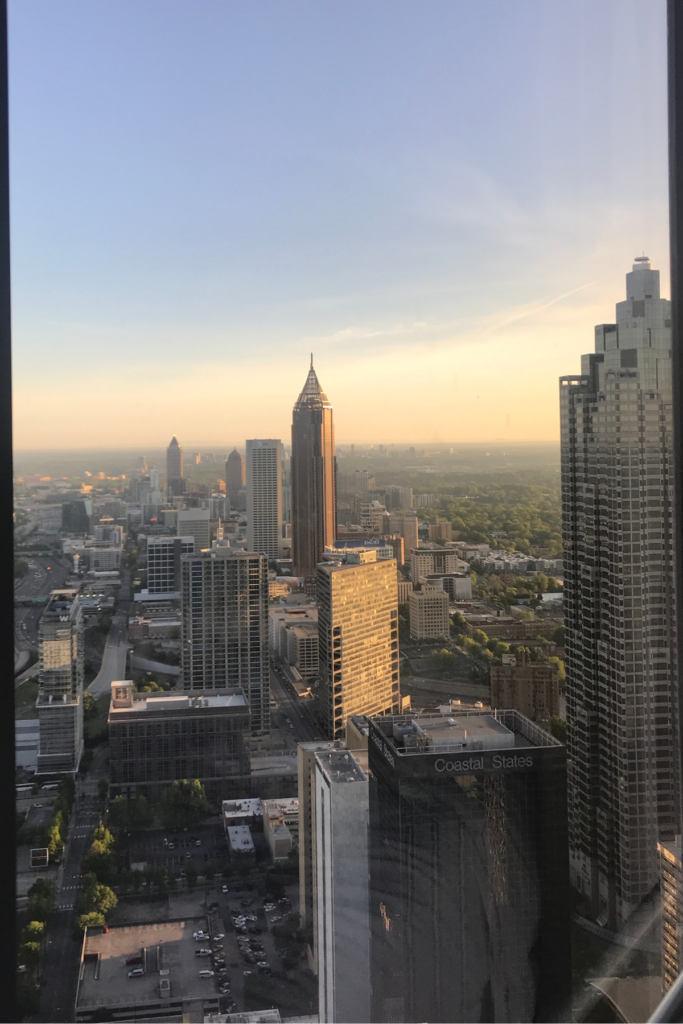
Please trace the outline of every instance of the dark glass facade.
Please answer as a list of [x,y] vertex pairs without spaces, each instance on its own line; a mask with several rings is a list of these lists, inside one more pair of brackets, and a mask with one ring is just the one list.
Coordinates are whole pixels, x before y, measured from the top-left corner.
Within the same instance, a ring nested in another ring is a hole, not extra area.
[[[390,716],[369,720],[370,812],[370,896],[372,1020],[384,1022],[511,1022],[568,1020],[571,977],[566,802],[566,765],[564,747],[517,712],[459,714],[453,722],[453,744],[443,732],[448,722],[442,716]],[[487,730],[493,720],[492,732],[501,731],[504,743],[498,749],[490,736],[488,749],[477,749],[476,729]]]
[[308,378],[293,410],[291,470],[292,504],[292,541],[295,573],[306,578],[311,589],[315,587],[316,567],[321,558],[326,545],[332,544],[336,536],[336,470],[333,416],[331,404],[322,390],[311,362]]

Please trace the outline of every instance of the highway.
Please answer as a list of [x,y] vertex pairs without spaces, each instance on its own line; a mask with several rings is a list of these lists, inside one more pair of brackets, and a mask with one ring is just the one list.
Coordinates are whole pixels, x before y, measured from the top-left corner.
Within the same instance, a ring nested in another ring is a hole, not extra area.
[[86,689],[96,697],[109,693],[112,681],[126,679],[127,659],[128,651],[131,645],[127,642],[127,626],[130,603],[130,574],[124,574],[119,594],[117,611],[112,618],[112,624],[107,639],[103,654],[102,663],[97,676]]
[[116,680],[122,680],[126,678],[127,657],[129,646],[127,639],[127,613],[118,611],[113,618],[103,654],[101,668],[96,677],[87,688],[96,698],[110,691],[111,683]]

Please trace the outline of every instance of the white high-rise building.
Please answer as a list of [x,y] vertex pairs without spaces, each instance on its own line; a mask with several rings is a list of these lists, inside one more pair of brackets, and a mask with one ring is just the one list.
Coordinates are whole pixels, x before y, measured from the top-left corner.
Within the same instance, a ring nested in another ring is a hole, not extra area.
[[249,549],[265,555],[270,559],[278,559],[282,550],[282,445],[280,440],[271,439],[261,440],[247,440],[246,445],[247,534],[247,541]]
[[368,831],[369,815],[369,779],[350,751],[318,751],[315,755],[315,784],[313,805],[316,883],[315,889],[319,994],[319,1020],[335,1024],[360,1024],[371,1019]]
[[595,351],[582,357],[582,374],[560,378],[564,589],[566,644],[570,860],[573,884],[590,900],[596,921],[612,930],[625,921],[659,882],[657,842],[672,840],[679,829],[675,775],[672,695],[676,686],[672,498],[671,308],[668,300],[660,298],[659,274],[645,257],[638,257],[626,278],[627,298],[616,305],[616,322],[595,327]]
[[194,551],[198,552],[210,548],[210,513],[208,509],[200,508],[178,509],[176,530],[179,537],[192,537],[194,541]]

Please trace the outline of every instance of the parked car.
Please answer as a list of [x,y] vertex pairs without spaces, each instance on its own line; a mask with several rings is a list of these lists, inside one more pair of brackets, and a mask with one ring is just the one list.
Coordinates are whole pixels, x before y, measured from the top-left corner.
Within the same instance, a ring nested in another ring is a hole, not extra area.
[[215,973],[213,970],[201,970],[199,973],[199,977],[204,979],[213,977]]
[[227,894],[229,893],[229,889],[227,885],[223,884],[222,887],[222,892],[223,894]]
[[130,966],[142,964],[143,960],[142,955],[138,955],[127,958],[125,962],[126,966]]
[[214,936],[214,940],[220,940],[224,938],[225,937],[224,933],[218,933]]
[[260,961],[257,965],[259,973],[268,974],[272,974],[271,968],[269,963],[265,961]]
[[131,978],[143,976],[144,972],[143,968],[139,967],[128,972],[128,977]]
[[251,934],[258,935],[262,934],[262,930],[260,927],[254,926],[248,926],[247,931]]
[[201,840],[198,839],[193,842],[195,842],[195,846],[200,847],[202,846]]

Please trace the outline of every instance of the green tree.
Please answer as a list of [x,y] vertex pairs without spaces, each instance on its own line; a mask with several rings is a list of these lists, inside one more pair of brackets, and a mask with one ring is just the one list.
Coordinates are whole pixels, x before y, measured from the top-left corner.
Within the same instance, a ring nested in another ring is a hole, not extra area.
[[77,922],[77,929],[81,932],[85,931],[86,928],[101,927],[105,925],[105,917],[103,913],[95,911],[90,911],[79,915]]
[[60,855],[64,847],[64,843],[60,831],[59,824],[54,822],[47,828],[46,843],[50,857],[53,858]]
[[210,808],[203,784],[198,780],[191,781],[185,780],[174,782],[172,786],[163,792],[160,807],[160,815],[162,823],[165,827],[193,827],[201,823],[210,814]]
[[41,942],[44,936],[45,928],[45,922],[41,920],[32,920],[22,929],[21,942]]
[[476,629],[472,635],[472,639],[476,644],[485,645],[488,640],[487,634],[481,629]]
[[553,664],[556,668],[558,673],[558,679],[561,686],[564,686],[566,676],[565,663],[559,658],[555,656],[550,656],[547,660],[549,664]]
[[565,626],[559,626],[553,633],[551,637],[552,642],[553,642],[559,646],[564,647],[565,641]]
[[92,764],[94,753],[92,749],[85,749],[82,755],[79,766],[79,775],[83,776],[86,775]]
[[19,956],[20,962],[24,963],[28,966],[36,966],[39,961],[41,945],[39,941],[28,941],[22,943],[19,950]]
[[100,778],[98,781],[98,794],[100,801],[104,802],[107,796],[109,785],[107,778]]
[[106,914],[117,905],[118,900],[113,890],[106,885],[100,883],[94,873],[89,873],[84,876],[83,883],[83,889],[76,900],[76,909],[81,914],[96,912],[100,914]]
[[93,694],[86,690],[83,695],[83,713],[84,721],[89,721],[97,717],[97,706]]

